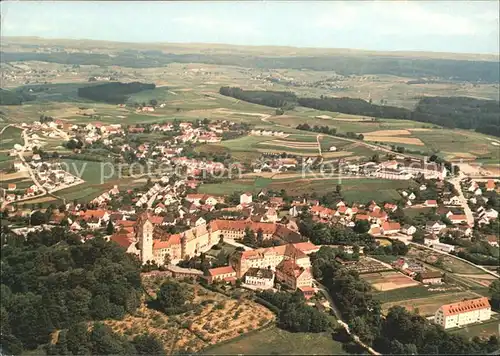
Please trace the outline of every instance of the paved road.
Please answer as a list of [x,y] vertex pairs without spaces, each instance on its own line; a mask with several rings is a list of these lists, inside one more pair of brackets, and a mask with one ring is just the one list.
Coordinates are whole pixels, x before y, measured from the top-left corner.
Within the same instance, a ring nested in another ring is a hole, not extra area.
[[465,176],[461,171],[459,175],[460,176],[452,178],[448,181],[453,184],[455,188],[458,192],[461,205],[467,218],[467,222],[470,227],[474,226],[474,219],[472,211],[468,205],[467,199],[465,197],[462,190],[460,183],[461,180],[465,178]]
[[6,129],[9,127],[14,126],[11,124],[9,124],[2,128],[1,132],[0,130],[0,135],[3,134],[3,133],[5,130]]

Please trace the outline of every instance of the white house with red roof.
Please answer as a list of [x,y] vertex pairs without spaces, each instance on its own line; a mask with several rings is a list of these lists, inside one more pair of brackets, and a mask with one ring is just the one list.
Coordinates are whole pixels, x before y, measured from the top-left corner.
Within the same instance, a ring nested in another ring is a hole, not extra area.
[[434,318],[435,323],[442,326],[445,329],[459,327],[475,323],[486,321],[491,318],[491,306],[487,297],[475,298],[477,299],[466,300],[454,303],[442,305],[436,312]]
[[424,203],[425,206],[428,207],[438,207],[438,204],[436,200],[426,200]]

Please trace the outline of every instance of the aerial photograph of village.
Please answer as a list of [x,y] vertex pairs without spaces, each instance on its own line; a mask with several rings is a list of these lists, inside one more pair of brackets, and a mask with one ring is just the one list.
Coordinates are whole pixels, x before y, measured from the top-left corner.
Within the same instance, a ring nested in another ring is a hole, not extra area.
[[0,355],[333,355],[500,354],[500,112],[499,1],[294,1],[5,1],[1,2],[0,77],[0,208],[1,230]]

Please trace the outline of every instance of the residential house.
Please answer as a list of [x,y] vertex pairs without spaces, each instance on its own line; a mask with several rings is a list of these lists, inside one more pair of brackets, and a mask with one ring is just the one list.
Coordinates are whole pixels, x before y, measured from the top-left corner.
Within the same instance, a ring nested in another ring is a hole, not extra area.
[[425,206],[428,207],[438,207],[438,204],[436,200],[426,200],[424,203]]
[[384,206],[384,210],[389,212],[393,212],[397,210],[397,208],[398,208],[396,204],[388,203],[387,202]]
[[489,179],[486,184],[486,189],[487,191],[491,191],[495,190],[496,185],[494,180],[493,179]]
[[430,221],[426,223],[426,228],[425,228],[427,232],[435,234],[439,234],[446,226],[443,222],[439,221]]
[[467,222],[467,218],[466,215],[462,214],[452,214],[448,216],[448,219],[454,224],[461,224]]
[[221,267],[209,269],[208,271],[208,275],[206,276],[208,283],[212,284],[213,283],[218,281],[222,281],[231,283],[235,281],[236,281],[236,273],[232,266],[226,266],[225,267]]
[[406,224],[401,228],[401,232],[406,235],[408,236],[412,236],[416,231],[416,227],[412,225]]
[[240,204],[248,204],[252,203],[252,194],[248,192],[240,195]]
[[492,246],[495,247],[499,247],[499,240],[498,236],[494,235],[488,235],[486,238],[487,242]]
[[401,227],[399,223],[397,222],[389,222],[387,221],[382,224],[382,230],[384,235],[391,235],[396,234],[400,231]]
[[460,199],[458,196],[454,196],[448,199],[448,200],[443,203],[446,205],[452,205],[454,206],[459,205],[461,204]]
[[271,269],[263,268],[250,268],[246,273],[244,279],[245,284],[257,287],[261,289],[269,289],[273,288],[274,284],[274,277],[275,279],[274,273]]

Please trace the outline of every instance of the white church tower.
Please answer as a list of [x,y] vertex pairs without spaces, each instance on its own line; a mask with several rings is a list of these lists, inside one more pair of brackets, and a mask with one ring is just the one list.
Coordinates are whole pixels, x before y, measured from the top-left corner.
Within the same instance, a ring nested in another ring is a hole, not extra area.
[[153,248],[153,225],[149,218],[149,214],[145,212],[139,219],[137,223],[137,230],[136,235],[139,241],[140,255],[141,260],[144,265],[148,260],[154,261]]

